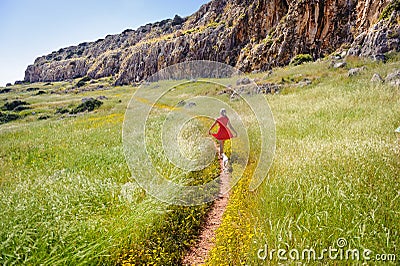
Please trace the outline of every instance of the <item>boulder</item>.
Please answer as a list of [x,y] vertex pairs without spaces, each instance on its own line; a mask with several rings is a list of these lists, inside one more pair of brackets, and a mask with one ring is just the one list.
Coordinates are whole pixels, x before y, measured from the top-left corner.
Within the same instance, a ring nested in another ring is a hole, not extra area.
[[306,78],[296,84],[298,87],[304,87],[308,86],[312,84],[312,81],[310,79]]
[[95,99],[100,100],[104,100],[108,99],[106,96],[102,95],[100,96],[99,96]]
[[185,108],[189,109],[194,107],[198,105],[197,104],[193,102],[189,102],[185,104]]
[[382,77],[377,73],[374,73],[371,79],[371,82],[379,83],[383,83],[384,81]]
[[81,99],[82,103],[89,102],[89,101],[93,101],[96,100],[92,97],[86,97]]
[[347,63],[345,62],[337,62],[333,64],[333,68],[343,68],[347,66]]
[[236,84],[237,86],[242,85],[247,85],[251,83],[251,80],[247,77],[243,77],[245,78],[241,78],[236,81]]
[[358,75],[363,71],[365,70],[365,69],[364,65],[363,67],[357,68],[353,68],[349,69],[348,74],[349,77],[353,76]]
[[267,84],[262,84],[258,85],[258,87],[256,93],[259,94],[274,94],[279,92],[281,88],[281,85],[274,83],[265,83]]
[[388,74],[385,79],[385,83],[386,83],[392,86],[400,86],[400,70],[394,70],[393,72]]

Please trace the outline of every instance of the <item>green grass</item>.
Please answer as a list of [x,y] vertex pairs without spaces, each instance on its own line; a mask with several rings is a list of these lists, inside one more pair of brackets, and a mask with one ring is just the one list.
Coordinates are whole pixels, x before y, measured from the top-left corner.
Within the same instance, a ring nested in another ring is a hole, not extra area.
[[[366,65],[367,69],[361,76],[349,78],[346,70],[338,70],[328,69],[327,63],[313,63],[291,68],[278,69],[267,80],[278,80],[282,77],[296,74],[306,76],[312,74],[317,77],[318,83],[306,88],[292,88],[281,95],[267,96],[277,125],[277,148],[273,165],[268,174],[267,180],[254,193],[248,192],[246,188],[238,188],[233,192],[232,199],[240,198],[244,192],[248,196],[240,201],[231,201],[232,208],[242,210],[241,215],[247,219],[250,238],[243,236],[244,227],[236,228],[234,219],[226,213],[222,226],[223,230],[218,231],[217,244],[208,265],[222,265],[247,263],[249,265],[274,265],[279,262],[293,264],[308,260],[279,260],[275,252],[272,259],[260,260],[257,253],[267,245],[269,249],[300,250],[314,248],[318,253],[325,248],[337,247],[336,243],[339,238],[345,238],[349,244],[343,250],[352,249],[371,249],[373,258],[376,254],[395,254],[399,258],[400,229],[399,225],[400,193],[399,177],[400,173],[400,159],[399,144],[394,131],[400,124],[400,89],[370,82],[373,73],[379,73],[383,76],[399,67],[398,61],[385,64],[374,63],[354,58],[348,60],[349,67]],[[361,261],[349,260],[329,260],[326,255],[323,260],[311,260],[310,264],[350,264],[364,262],[361,256]],[[231,250],[232,256],[224,256],[226,250]]]
[[[261,83],[281,83],[284,89],[278,94],[266,96],[274,115],[277,132],[277,148],[273,164],[261,186],[254,192],[249,190],[252,174],[258,162],[257,155],[260,151],[255,140],[259,133],[252,123],[253,119],[244,105],[239,102],[231,102],[232,106],[240,112],[250,135],[250,159],[245,167],[240,163],[234,164],[234,173],[244,169],[244,176],[232,190],[229,203],[221,227],[217,230],[216,245],[210,254],[209,265],[256,265],[286,263],[294,265],[295,261],[259,260],[256,253],[267,244],[271,248],[295,249],[314,248],[318,250],[334,246],[338,238],[346,238],[349,248],[369,249],[376,253],[396,253],[399,257],[400,161],[399,143],[394,131],[400,124],[400,90],[396,88],[370,82],[373,72],[384,76],[400,66],[395,55],[393,60],[385,64],[352,58],[348,58],[348,67],[367,66],[366,70],[356,77],[347,77],[347,69],[331,69],[328,62],[306,63],[298,66],[275,69],[272,75],[261,73],[250,75]],[[143,264],[176,265],[186,248],[194,243],[195,237],[208,209],[208,204],[191,207],[174,207],[160,202],[148,195],[133,180],[125,159],[121,135],[126,107],[136,87],[109,87],[112,81],[109,77],[85,85],[78,90],[77,80],[46,85],[42,83],[13,86],[13,92],[0,94],[0,107],[13,100],[27,101],[31,109],[18,112],[21,118],[0,125],[0,264],[52,265],[115,264]],[[159,102],[149,122],[151,134],[147,141],[156,168],[183,183],[201,184],[219,174],[216,160],[205,170],[186,173],[175,169],[171,163],[166,161],[160,143],[159,129],[166,110],[177,107],[180,101],[198,95],[228,100],[228,95],[217,95],[221,86],[199,82],[185,84],[170,93]],[[56,112],[61,108],[72,109],[80,104],[83,97],[107,96],[104,104],[94,111],[73,115]],[[185,142],[191,134],[205,129],[210,121],[185,127],[181,136]],[[240,161],[246,156],[239,148],[229,155]],[[331,261],[326,259],[319,261],[325,264],[347,264],[355,261]],[[307,87],[297,87],[296,83],[306,78],[313,82]],[[36,95],[37,91],[26,91],[30,87],[37,87],[47,94]],[[154,88],[149,88],[149,98],[157,94]],[[235,84],[228,80],[216,80],[221,84]],[[105,89],[89,91],[102,84]],[[48,116],[47,120],[40,120],[39,116]],[[145,151],[137,151],[138,157]]]
[[[133,263],[147,263],[176,264],[187,247],[191,245],[209,205],[182,208],[169,206],[154,199],[137,186],[131,175],[125,160],[121,134],[125,110],[135,88],[125,87],[96,91],[64,94],[62,89],[71,85],[67,83],[56,83],[52,85],[34,84],[49,93],[37,96],[25,90],[31,85],[15,86],[13,92],[1,95],[0,101],[4,102],[17,98],[28,102],[32,108],[21,119],[1,125],[0,166],[0,264],[57,265],[71,265]],[[55,113],[58,108],[77,106],[84,97],[96,97],[101,95],[108,97],[102,106],[94,111],[75,115]],[[215,179],[219,172],[216,161],[206,170],[189,173],[187,177],[192,182],[203,182],[208,179]],[[40,120],[38,114],[47,114],[51,117],[46,120]]]
[[382,20],[390,18],[390,15],[391,17],[393,11],[399,11],[400,9],[400,1],[398,0],[393,0],[388,4],[381,14],[379,18],[379,20]]
[[[126,101],[115,106],[115,112],[106,111],[73,118],[59,117],[44,121],[30,121],[32,118],[5,125],[1,128],[1,161],[0,165],[1,187],[1,214],[3,218],[1,224],[1,264],[12,263],[43,264],[79,264],[94,260],[108,260],[103,256],[111,254],[104,252],[119,244],[111,237],[120,234],[123,226],[133,222],[125,219],[123,215],[132,216],[128,205],[121,204],[118,197],[121,185],[129,181],[129,172],[124,162],[122,149],[120,143],[120,133]],[[26,95],[28,101],[32,98]],[[125,98],[129,94],[125,91]]]

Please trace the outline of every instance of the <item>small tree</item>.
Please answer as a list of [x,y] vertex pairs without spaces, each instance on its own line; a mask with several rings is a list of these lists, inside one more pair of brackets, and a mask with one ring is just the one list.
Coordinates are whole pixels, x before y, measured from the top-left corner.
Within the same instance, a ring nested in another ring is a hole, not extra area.
[[299,54],[292,58],[292,59],[290,63],[291,64],[295,66],[302,64],[306,62],[310,62],[314,60],[310,54]]
[[178,15],[175,15],[175,16],[172,23],[173,26],[182,24],[184,21],[184,19]]
[[80,80],[77,82],[77,86],[78,88],[83,86],[86,85],[86,82],[91,80],[91,78],[87,76],[84,77]]

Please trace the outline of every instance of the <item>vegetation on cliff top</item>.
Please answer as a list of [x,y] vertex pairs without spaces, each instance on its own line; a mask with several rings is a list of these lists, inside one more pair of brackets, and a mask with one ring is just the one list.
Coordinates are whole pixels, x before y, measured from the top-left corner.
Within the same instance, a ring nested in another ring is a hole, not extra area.
[[388,19],[394,11],[400,11],[400,0],[394,0],[384,9],[379,18],[379,20],[386,19]]

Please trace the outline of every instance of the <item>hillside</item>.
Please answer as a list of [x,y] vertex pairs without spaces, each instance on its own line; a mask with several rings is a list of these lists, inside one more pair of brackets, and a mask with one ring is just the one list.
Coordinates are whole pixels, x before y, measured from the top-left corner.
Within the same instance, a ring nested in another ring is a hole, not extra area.
[[[338,239],[344,239],[348,245],[345,249],[372,250],[371,258],[379,254],[398,254],[400,192],[399,183],[399,144],[394,131],[400,124],[398,113],[400,106],[399,87],[399,54],[384,64],[348,56],[345,68],[333,68],[329,60],[276,69],[249,75],[261,85],[280,84],[280,93],[264,95],[271,107],[276,124],[276,151],[273,164],[264,181],[256,191],[250,191],[248,186],[256,166],[266,164],[257,157],[257,145],[251,148],[244,174],[233,188],[207,265],[275,265],[282,261],[274,255],[271,259],[265,256],[265,244],[271,249],[300,250],[312,248],[318,251],[331,246],[336,248]],[[2,219],[0,226],[0,264],[57,265],[147,265],[151,264],[178,265],[184,253],[195,241],[209,204],[187,207],[172,206],[159,201],[136,185],[126,160],[121,132],[124,127],[124,117],[133,93],[140,88],[129,86],[111,86],[116,82],[109,77],[97,80],[76,80],[64,82],[26,84],[16,85],[0,93],[1,113],[18,115],[18,119],[0,125],[0,211]],[[216,178],[219,172],[215,161],[202,171],[190,171],[186,175],[162,156],[164,148],[160,133],[165,134],[163,121],[171,110],[188,112],[187,107],[178,104],[202,96],[230,104],[249,127],[248,136],[252,143],[257,139],[257,124],[247,117],[246,106],[221,91],[221,79],[205,82],[186,82],[176,90],[163,96],[146,122],[149,131],[145,149],[135,149],[131,159],[140,158],[148,152],[152,160],[138,161],[143,165],[151,164],[163,174],[171,174],[175,181],[205,182]],[[190,136],[191,142],[179,142],[183,152],[192,151],[207,139],[208,124],[192,127],[186,122],[181,137]],[[345,265],[372,261],[362,258],[358,260],[331,260],[326,257],[312,263]],[[235,158],[233,175],[240,170],[241,152],[237,150],[229,156]],[[143,97],[151,97],[157,91],[156,87],[144,91]],[[84,103],[101,101],[92,108],[84,109]],[[219,106],[208,105],[210,109],[217,115]],[[359,69],[356,74],[349,76],[350,69]],[[200,105],[189,110],[196,113]],[[142,169],[133,169],[137,175]],[[244,96],[251,100],[256,96]]]
[[[143,26],[135,30],[126,30],[120,34],[107,36],[97,41],[64,48],[36,59],[33,65],[28,66],[24,80],[28,82],[51,81],[61,81],[86,76],[97,79],[114,75],[117,85],[128,84],[140,81],[161,69],[180,62],[191,60],[211,60],[226,63],[246,72],[267,70],[272,67],[286,65],[296,54],[311,54],[314,60],[325,56],[341,48],[351,48],[349,53],[382,59],[386,53],[392,50],[399,51],[399,12],[391,13],[399,9],[398,0],[366,1],[332,0],[321,1],[315,0],[286,0],[282,1],[270,0],[213,0],[199,9],[196,13],[186,18],[179,17]],[[380,20],[379,16],[385,8],[389,10],[386,15],[390,19]],[[391,5],[395,8],[386,8]]]
[[[25,81],[0,89],[0,265],[182,265],[186,262],[201,261],[208,265],[244,265],[317,264],[326,265],[381,264],[398,265],[400,232],[400,134],[394,131],[400,126],[400,0],[212,0],[187,18],[177,16],[95,41],[64,48],[39,58],[26,71]],[[222,107],[226,109],[231,123],[238,133],[234,138],[225,142],[226,166],[224,159],[218,160],[218,145],[210,129]],[[203,253],[200,260],[187,260],[198,250]],[[176,63],[205,58],[211,61]]]

